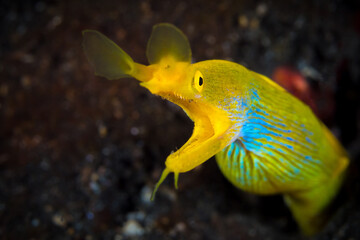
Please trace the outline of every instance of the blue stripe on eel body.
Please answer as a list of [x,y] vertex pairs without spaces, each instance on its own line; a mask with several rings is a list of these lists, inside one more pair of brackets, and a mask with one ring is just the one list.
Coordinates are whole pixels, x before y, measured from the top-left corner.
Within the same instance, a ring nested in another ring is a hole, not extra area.
[[[250,89],[248,93],[250,98],[242,97],[236,97],[231,100],[232,104],[228,107],[237,107],[237,113],[232,116],[233,120],[238,120],[240,131],[237,140],[223,150],[227,163],[228,170],[237,181],[243,185],[248,185],[255,184],[259,180],[264,181],[268,181],[267,175],[274,175],[278,180],[283,182],[287,179],[295,179],[299,180],[303,179],[305,175],[312,175],[319,171],[319,160],[315,159],[312,155],[316,150],[316,144],[310,140],[312,133],[306,129],[305,124],[299,124],[298,121],[290,121],[286,117],[286,110],[284,115],[280,114],[275,110],[263,103],[260,104],[260,97],[256,89]],[[251,159],[245,156],[251,154]]]

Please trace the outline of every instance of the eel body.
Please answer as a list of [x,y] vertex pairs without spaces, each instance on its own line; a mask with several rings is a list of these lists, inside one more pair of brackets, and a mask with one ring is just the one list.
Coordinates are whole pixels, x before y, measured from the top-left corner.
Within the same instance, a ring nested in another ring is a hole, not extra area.
[[112,41],[97,31],[87,30],[83,32],[83,46],[88,59],[95,69],[97,75],[111,79],[133,77],[140,81],[140,85],[146,88],[152,93],[160,96],[180,106],[194,122],[193,136],[178,150],[170,154],[166,160],[164,170],[155,188],[153,195],[169,173],[174,173],[176,187],[179,174],[189,171],[216,155],[216,160],[222,172],[231,183],[242,190],[257,194],[282,194],[295,219],[304,233],[310,235],[319,231],[324,221],[324,212],[337,193],[343,180],[349,160],[342,146],[328,129],[314,114],[309,107],[265,76],[251,71],[239,64],[222,60],[208,60],[191,64],[191,49],[186,36],[177,28],[170,24],[159,24],[154,27],[148,43],[146,53],[150,64],[146,66],[133,61],[133,59]]

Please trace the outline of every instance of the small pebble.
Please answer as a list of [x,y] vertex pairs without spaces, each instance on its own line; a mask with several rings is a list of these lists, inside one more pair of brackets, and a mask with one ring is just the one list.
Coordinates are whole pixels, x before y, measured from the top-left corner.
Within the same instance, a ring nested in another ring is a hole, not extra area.
[[107,127],[105,125],[101,124],[100,125],[98,128],[99,135],[102,139],[103,138],[107,135],[108,130],[107,132]]
[[87,211],[86,217],[87,215],[87,219],[92,220],[94,219],[94,213],[89,211],[88,213]]
[[139,132],[139,128],[135,127],[132,127],[130,130],[131,135],[136,136],[138,135],[140,131]]
[[186,228],[186,226],[184,222],[180,222],[176,224],[174,228],[170,231],[170,235],[174,236],[178,233],[180,233],[185,232]]
[[33,227],[38,227],[40,223],[39,219],[36,218],[32,220],[31,223]]
[[90,182],[90,189],[97,195],[99,195],[101,192],[101,188],[97,182]]
[[85,158],[87,162],[93,162],[94,158],[95,157],[91,154],[87,154]]
[[184,222],[180,222],[176,224],[175,229],[180,232],[184,232],[186,229],[186,224]]
[[53,18],[50,22],[49,21],[48,28],[51,30],[55,29],[55,28],[61,24],[63,19],[61,18],[63,17],[58,15],[54,17]]
[[126,236],[140,236],[144,234],[144,230],[140,224],[137,221],[133,220],[128,220],[125,224],[123,228],[123,234]]
[[41,161],[40,166],[42,170],[46,171],[50,169],[50,165],[47,161],[46,159],[45,159]]
[[238,21],[239,26],[243,28],[249,27],[248,26],[249,22],[248,18],[244,15],[240,15],[242,16],[239,16]]
[[108,156],[112,153],[112,149],[108,147],[104,147],[102,150],[102,154],[106,156]]
[[152,203],[150,199],[152,194],[152,190],[147,186],[144,186],[141,190],[140,197],[141,195],[141,202],[147,205],[151,204]]
[[25,77],[24,75],[21,79],[21,85],[25,88],[29,87],[31,85],[31,81],[30,77],[25,75]]
[[55,225],[62,227],[64,227],[66,224],[67,223],[63,216],[64,215],[59,214],[55,214],[54,216],[53,214],[52,220]]
[[267,12],[268,9],[266,4],[264,3],[262,3],[258,5],[256,9],[256,12],[258,16],[264,16]]
[[123,238],[120,234],[116,234],[114,238],[114,240],[122,240]]

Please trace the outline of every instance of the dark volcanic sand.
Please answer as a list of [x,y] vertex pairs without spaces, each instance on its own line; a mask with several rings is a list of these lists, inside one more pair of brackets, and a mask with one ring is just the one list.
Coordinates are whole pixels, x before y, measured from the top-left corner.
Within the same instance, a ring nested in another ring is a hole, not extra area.
[[359,133],[360,31],[360,17],[359,4],[354,1],[229,1],[109,1],[4,1],[0,3],[0,142],[0,239],[203,239],[255,239],[259,240],[302,239],[281,196],[261,197],[241,192],[224,179],[213,158],[194,171],[180,175],[179,190],[175,191],[171,177],[161,186],[155,202],[149,202],[151,192],[164,166],[164,161],[170,152],[180,147],[191,135],[192,123],[179,108],[151,94],[132,79],[109,81],[95,76],[81,49],[81,31],[85,29],[98,29],[116,42],[138,62],[146,64],[145,49],[153,25],[160,22],[169,22],[178,26],[188,37],[192,48],[194,61],[217,58],[236,61],[255,71],[270,76],[276,67],[286,65],[296,68],[305,75],[311,87],[319,116],[341,140],[351,155],[352,162],[347,183],[342,191],[335,215],[324,230],[313,239],[360,239]]

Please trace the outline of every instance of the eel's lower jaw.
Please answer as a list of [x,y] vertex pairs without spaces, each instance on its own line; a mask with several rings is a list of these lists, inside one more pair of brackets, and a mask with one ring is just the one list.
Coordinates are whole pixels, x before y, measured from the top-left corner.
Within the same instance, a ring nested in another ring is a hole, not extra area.
[[195,119],[194,127],[192,135],[184,145],[180,149],[173,153],[168,156],[165,163],[167,168],[172,172],[177,173],[181,173],[189,171],[200,165],[208,159],[205,152],[207,147],[206,144],[209,139],[213,138],[215,134],[213,126],[208,118],[202,117],[202,119],[200,120]]
[[[178,187],[178,179],[180,173],[189,171],[198,166],[202,163],[207,160],[206,157],[200,161],[192,161],[191,153],[200,143],[200,145],[209,139],[214,136],[214,130],[208,118],[207,121],[200,123],[195,121],[195,124],[192,136],[190,138],[179,150],[169,155],[165,163],[166,167],[163,171],[160,178],[156,184],[151,197],[152,202],[159,187],[169,174],[172,172],[174,173],[174,183],[176,190]],[[193,156],[199,160],[198,156]]]

